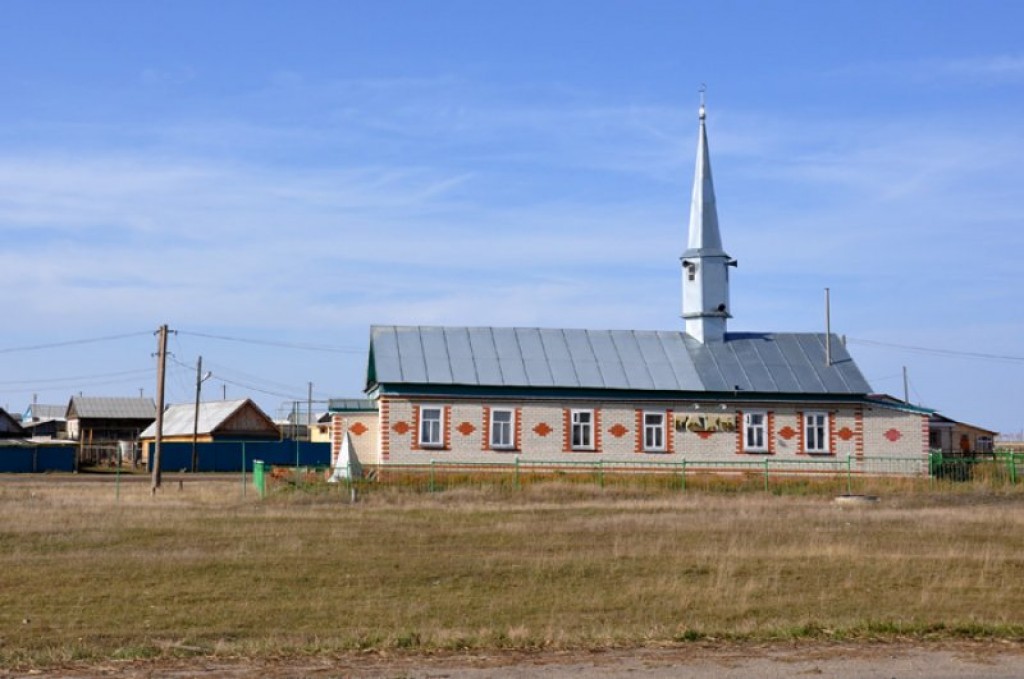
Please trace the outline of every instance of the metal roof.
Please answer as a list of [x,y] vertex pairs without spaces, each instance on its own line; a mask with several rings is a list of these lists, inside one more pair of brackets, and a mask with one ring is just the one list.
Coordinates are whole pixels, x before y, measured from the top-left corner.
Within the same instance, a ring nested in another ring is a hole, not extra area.
[[63,420],[67,412],[67,405],[43,404],[33,403],[28,408],[26,413],[27,419],[38,420],[52,420],[56,419]]
[[[204,435],[213,433],[245,405],[250,404],[270,422],[270,418],[249,399],[206,402],[200,402],[197,434]],[[164,412],[162,436],[166,437],[192,435],[195,424],[196,408],[194,403],[170,405]],[[156,431],[155,421],[140,434],[140,438],[154,438]]]
[[355,398],[337,398],[335,399],[330,399],[328,403],[328,410],[330,411],[325,417],[328,421],[330,412],[353,412],[374,411],[378,410],[375,400]]
[[66,415],[81,418],[130,419],[155,419],[157,411],[155,403],[152,398],[120,397],[88,397],[76,396],[71,399]]
[[701,343],[680,331],[591,330],[569,329],[467,327],[372,326],[367,388],[380,384],[452,385],[697,392],[743,391],[761,393],[814,394],[866,394],[872,391],[843,345],[834,334],[831,341],[832,365],[826,366],[824,333],[728,333],[723,341]]

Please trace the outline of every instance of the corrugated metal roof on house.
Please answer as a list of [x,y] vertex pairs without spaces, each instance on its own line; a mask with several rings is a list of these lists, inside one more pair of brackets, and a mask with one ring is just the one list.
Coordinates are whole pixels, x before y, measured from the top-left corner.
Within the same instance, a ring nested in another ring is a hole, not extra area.
[[118,397],[88,397],[76,396],[71,399],[67,412],[81,418],[132,419],[140,419],[155,418],[157,412],[155,403],[152,398]]
[[67,405],[43,404],[34,403],[29,406],[26,414],[29,419],[38,420],[64,420],[67,410]]
[[744,391],[764,393],[867,394],[871,389],[841,342],[832,335],[832,365],[825,366],[825,335],[812,333],[729,333],[723,341],[703,344],[679,331],[592,330],[527,328],[376,326],[371,329],[372,373],[376,384],[405,384],[575,388],[659,391]]
[[[199,435],[207,435],[213,433],[246,404],[251,403],[250,399],[240,399],[227,401],[201,402],[197,421],[195,403],[170,405],[164,412],[162,436],[166,437],[192,435],[195,426]],[[156,433],[155,421],[140,434],[140,438],[154,438]],[[252,404],[255,409],[260,410],[256,405]]]
[[[345,398],[343,399],[330,399],[328,402],[328,410],[331,412],[353,412],[374,411],[378,410],[375,400],[367,399]],[[318,421],[329,421],[330,412]]]

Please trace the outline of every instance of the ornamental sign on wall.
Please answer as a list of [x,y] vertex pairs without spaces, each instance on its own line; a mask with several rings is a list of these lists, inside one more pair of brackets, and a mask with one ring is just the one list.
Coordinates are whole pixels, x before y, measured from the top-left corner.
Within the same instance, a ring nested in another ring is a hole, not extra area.
[[695,433],[735,432],[735,420],[733,416],[719,415],[678,415],[674,417],[674,427],[676,431],[689,431]]

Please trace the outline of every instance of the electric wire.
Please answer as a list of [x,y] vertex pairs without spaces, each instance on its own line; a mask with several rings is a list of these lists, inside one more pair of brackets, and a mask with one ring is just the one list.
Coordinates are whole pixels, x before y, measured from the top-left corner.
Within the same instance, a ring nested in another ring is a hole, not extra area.
[[1006,355],[945,349],[893,343],[847,337],[847,341],[851,343],[873,346],[898,349],[920,353],[955,357],[1016,362],[1024,362],[1024,356]]
[[149,331],[140,331],[142,332],[127,333],[123,334],[58,342],[54,343],[31,345],[18,347],[0,348],[0,354],[58,348],[110,341],[153,334]]
[[178,330],[182,334],[218,340],[277,347],[311,351],[318,351],[330,353],[363,353],[364,349],[348,347],[337,347],[289,342],[236,337],[189,331]]

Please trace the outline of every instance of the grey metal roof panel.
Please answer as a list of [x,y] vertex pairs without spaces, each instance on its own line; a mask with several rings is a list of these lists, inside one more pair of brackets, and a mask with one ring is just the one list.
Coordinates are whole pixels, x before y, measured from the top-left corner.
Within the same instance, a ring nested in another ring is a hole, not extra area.
[[476,381],[467,384],[500,384],[503,380],[501,367],[498,358],[498,354],[495,348],[494,339],[490,328],[466,328],[469,341],[469,348],[475,369]]
[[156,405],[152,398],[122,397],[88,397],[76,396],[71,399],[68,409],[69,413],[73,412],[78,418],[129,419],[154,419],[156,415]]
[[466,328],[445,328],[445,339],[450,359],[450,369],[453,383],[465,383],[475,381],[477,373],[470,341],[469,334]]
[[331,412],[342,412],[377,411],[376,401],[371,399],[355,398],[335,398],[328,401],[328,408],[329,412],[321,417],[318,421],[329,420]]
[[508,381],[514,383],[523,383],[528,381],[528,372],[523,357],[518,335],[514,329],[502,328],[490,328],[491,347],[497,360],[497,367],[503,381]]
[[703,344],[682,332],[521,328],[430,328],[383,326],[372,329],[376,383],[573,388],[660,391],[745,391],[761,393],[864,394],[872,391],[843,345],[833,336],[831,366],[825,366],[824,335],[809,333],[730,333],[722,340]]

